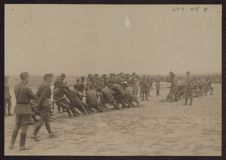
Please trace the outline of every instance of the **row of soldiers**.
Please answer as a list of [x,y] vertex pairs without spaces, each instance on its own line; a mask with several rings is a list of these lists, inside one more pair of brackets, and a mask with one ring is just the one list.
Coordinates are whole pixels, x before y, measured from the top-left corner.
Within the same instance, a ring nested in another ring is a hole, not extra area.
[[[108,103],[116,109],[135,107],[139,106],[138,95],[140,90],[140,98],[143,100],[148,100],[148,96],[150,96],[150,90],[154,81],[156,85],[156,95],[159,96],[160,86],[160,75],[153,81],[147,76],[140,77],[135,74],[124,74],[124,73],[105,75],[106,74],[101,75],[95,74],[96,75],[89,74],[87,78],[85,77],[78,78],[72,89],[65,81],[67,75],[61,74],[54,83],[54,88],[52,92],[51,87],[53,79],[53,74],[45,74],[43,82],[38,88],[38,89],[35,95],[27,85],[29,81],[29,74],[23,71],[20,75],[21,82],[15,86],[14,91],[16,99],[15,114],[16,121],[11,140],[10,149],[13,149],[19,131],[21,128],[20,145],[20,149],[24,151],[28,125],[32,123],[34,118],[37,122],[34,128],[33,133],[31,138],[37,141],[39,140],[38,133],[44,123],[50,138],[55,137],[55,135],[51,128],[50,124],[51,106],[50,99],[53,94],[53,100],[52,102],[56,104],[58,108],[58,112],[65,110],[70,117],[74,116],[76,117],[82,114],[86,115],[96,112],[103,112],[109,110]],[[194,93],[198,95],[205,93],[202,89],[197,93],[195,87],[199,80],[193,80],[190,76],[190,72],[187,72],[183,87],[185,88],[183,92],[185,99],[185,103],[186,105],[189,98],[192,105],[193,95]],[[168,96],[173,96],[176,100],[180,99],[179,94],[180,86],[175,79],[175,74],[171,71],[169,78],[169,82],[171,82],[170,92]],[[9,103],[10,99],[10,95],[5,97],[5,103]],[[211,86],[211,83],[205,83],[205,86]],[[207,87],[211,89],[211,95],[213,90],[211,87]]]
[[137,85],[135,73],[133,76],[121,74],[119,75],[114,74],[106,75],[105,74],[100,76],[98,74],[94,75],[89,74],[87,78],[83,77],[77,79],[75,84],[71,89],[64,81],[66,77],[65,73],[58,76],[56,81],[54,84],[54,101],[58,108],[58,112],[65,110],[69,116],[77,116],[82,113],[83,114],[90,114],[94,112],[101,112],[109,110],[106,104],[111,104],[116,109],[124,108],[135,107],[135,102],[138,107],[139,103],[136,97],[137,93]]
[[[80,114],[90,114],[94,112],[102,112],[108,110],[107,104],[111,104],[116,109],[127,108],[139,106],[139,103],[137,99],[138,89],[137,75],[119,74],[120,75],[111,74],[109,77],[105,75],[100,76],[96,75],[89,75],[87,79],[83,77],[77,80],[77,82],[72,90],[64,81],[67,75],[61,74],[54,83],[54,102],[58,107],[59,112],[61,108],[66,110],[70,116],[77,116]],[[28,85],[29,81],[29,76],[28,72],[22,72],[20,75],[21,82],[15,86],[14,91],[16,102],[14,110],[15,116],[15,125],[13,130],[9,149],[13,149],[20,129],[21,130],[19,148],[21,150],[26,150],[25,145],[28,126],[32,124],[34,118],[37,122],[34,128],[31,138],[39,142],[38,133],[44,123],[50,138],[55,137],[55,135],[51,128],[50,124],[51,106],[50,100],[52,95],[51,86],[53,75],[51,74],[45,74],[43,81],[39,86],[35,95]],[[9,93],[9,86],[6,86],[7,92],[5,95],[5,106],[10,101],[11,97]],[[143,76],[143,82],[141,82],[141,92],[148,93],[148,90],[144,87],[142,83],[146,84],[147,79]]]
[[[118,74],[110,74],[108,75],[104,74],[99,76],[98,74],[93,75],[89,74],[87,78],[85,77],[78,78],[72,89],[71,90],[65,81],[66,75],[62,74],[58,76],[56,81],[54,84],[54,102],[58,108],[58,112],[66,111],[70,117],[72,116],[77,116],[81,114],[88,114],[92,113],[96,111],[101,112],[109,110],[106,104],[111,104],[116,109],[124,108],[135,107],[134,102],[139,107],[138,94],[138,90],[140,90],[140,97],[143,101],[145,97],[147,101],[150,94],[150,90],[152,86],[152,81],[148,76],[143,76],[140,81],[139,78],[135,73],[129,74],[120,73]],[[156,93],[159,97],[160,83],[160,75],[156,83]]]
[[[119,95],[123,95],[125,91],[127,99],[134,99],[136,100],[131,100],[136,102],[138,97],[138,93],[140,93],[140,98],[143,100],[147,100],[150,95],[150,91],[152,87],[154,81],[148,76],[143,76],[141,79],[136,73],[130,74],[126,74],[122,73],[116,74],[113,73],[108,75],[104,74],[102,75],[94,74],[96,75],[89,74],[87,78],[83,77],[77,79],[76,83],[73,88],[73,90],[68,91],[69,89],[67,82],[64,82],[66,75],[62,74],[58,77],[54,84],[54,100],[53,107],[55,102],[58,107],[58,111],[61,112],[61,110],[66,111],[71,115],[70,110],[74,110],[67,106],[70,106],[74,103],[82,107],[81,102],[86,102],[84,97],[86,97],[86,92],[88,95],[87,102],[91,96],[93,100],[96,99],[103,105],[106,105],[102,102],[109,101],[110,97],[114,97],[118,102],[121,99],[117,97],[117,92],[119,92]],[[12,116],[11,109],[11,96],[9,91],[8,76],[6,76],[4,85],[5,91],[5,116]],[[156,95],[159,96],[160,86],[160,76],[157,77],[156,84]],[[76,92],[75,101],[67,94],[71,92]],[[114,87],[118,85],[119,91],[115,91]],[[96,93],[95,99],[93,95],[89,92]],[[126,104],[122,101],[123,107]],[[6,114],[7,110],[9,114]],[[113,84],[113,89],[111,88]],[[108,92],[111,94],[106,94]],[[92,91],[95,90],[96,92]],[[71,104],[70,103],[71,100]]]
[[170,87],[170,91],[168,95],[167,96],[167,100],[172,99],[176,100],[174,101],[181,100],[183,97],[185,100],[185,104],[186,106],[189,99],[190,101],[190,103],[188,104],[192,105],[193,99],[193,97],[197,97],[201,96],[208,95],[208,92],[211,96],[213,93],[212,80],[209,78],[203,79],[205,78],[199,78],[193,77],[193,79],[190,75],[190,71],[189,71],[187,72],[186,73],[186,78],[184,79],[176,79],[176,77],[174,73],[172,72],[170,72],[169,77],[169,82],[171,83]]

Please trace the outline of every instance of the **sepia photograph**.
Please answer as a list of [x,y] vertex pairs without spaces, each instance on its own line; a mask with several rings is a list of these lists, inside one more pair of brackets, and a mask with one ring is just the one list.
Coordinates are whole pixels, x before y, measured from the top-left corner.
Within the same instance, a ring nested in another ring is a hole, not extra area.
[[4,138],[4,156],[135,156],[222,156],[222,5],[214,4],[179,4],[122,5],[94,4],[90,5],[80,4],[5,4],[4,27]]

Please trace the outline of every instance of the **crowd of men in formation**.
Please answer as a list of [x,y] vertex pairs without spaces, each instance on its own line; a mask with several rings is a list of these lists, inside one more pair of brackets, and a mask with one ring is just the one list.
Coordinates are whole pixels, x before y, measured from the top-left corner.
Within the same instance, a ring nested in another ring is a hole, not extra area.
[[[140,87],[140,96],[142,101],[147,100],[150,94],[151,84],[152,83],[148,77],[144,76],[139,83],[138,77],[135,73],[131,75],[127,74],[119,73],[121,74],[112,74],[108,75],[104,74],[99,76],[98,74],[93,75],[89,74],[87,78],[85,77],[78,78],[72,89],[69,88],[65,82],[66,75],[62,74],[58,76],[56,81],[54,84],[54,101],[58,108],[58,112],[65,111],[67,112],[69,116],[78,116],[80,113],[85,114],[89,114],[95,112],[101,112],[109,110],[107,104],[113,105],[115,109],[126,108],[134,107],[139,106],[138,95],[138,91]],[[160,80],[157,80],[157,94],[159,95],[160,84]]]
[[[14,110],[16,121],[10,144],[10,149],[13,149],[19,130],[21,129],[19,148],[22,150],[26,149],[25,144],[27,133],[27,129],[29,125],[35,122],[33,133],[31,138],[37,141],[39,141],[37,134],[44,123],[50,138],[55,137],[50,125],[50,118],[52,114],[52,109],[55,109],[54,104],[57,106],[58,112],[66,112],[70,117],[75,116],[91,114],[97,112],[103,112],[113,109],[108,106],[113,106],[114,109],[119,110],[123,108],[139,107],[139,98],[143,101],[148,100],[153,83],[155,83],[156,92],[156,96],[160,96],[160,85],[161,79],[160,74],[154,78],[147,76],[140,77],[136,73],[130,74],[121,73],[117,74],[106,74],[100,75],[96,74],[94,75],[90,74],[86,77],[79,77],[73,87],[69,87],[66,81],[66,75],[64,74],[59,75],[54,83],[54,89],[51,91],[51,84],[53,80],[53,74],[45,74],[43,83],[41,83],[35,95],[29,86],[28,88],[29,76],[28,72],[22,72],[20,75],[21,82],[15,86],[14,91],[16,99],[16,104]],[[185,106],[190,98],[190,104],[192,106],[193,96],[200,96],[214,93],[211,84],[212,82],[210,78],[202,79],[191,78],[190,72],[186,72],[186,78],[181,79],[177,79],[174,73],[170,72],[167,82],[170,82],[170,91],[167,96],[167,100],[173,100],[177,101],[184,98],[185,100]],[[7,110],[9,116],[12,116],[11,109],[11,97],[9,92],[8,77],[5,77],[5,116]],[[53,99],[51,103],[49,99]]]
[[167,100],[172,100],[176,101],[180,100],[184,98],[185,100],[185,104],[186,106],[189,99],[190,101],[190,105],[192,105],[193,99],[193,97],[198,97],[203,96],[208,94],[212,95],[213,93],[212,80],[210,77],[204,78],[193,77],[191,78],[189,70],[187,73],[186,71],[186,78],[176,78],[175,73],[171,72],[169,74],[169,80],[167,80],[171,83],[170,90],[169,94],[167,96]]

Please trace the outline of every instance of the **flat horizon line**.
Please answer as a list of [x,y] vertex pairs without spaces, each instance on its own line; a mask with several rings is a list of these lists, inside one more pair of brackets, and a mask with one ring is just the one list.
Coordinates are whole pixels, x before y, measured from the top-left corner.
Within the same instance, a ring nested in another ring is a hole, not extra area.
[[[217,74],[218,75],[222,75],[222,73],[217,72],[213,72],[197,73],[192,73],[191,71],[191,75],[213,75]],[[89,74],[100,74],[98,75],[107,74],[111,74],[109,73],[89,73],[85,74],[66,74],[66,76],[87,76]],[[138,73],[134,72],[138,75],[160,75],[164,76],[168,75],[168,73],[164,74],[155,73],[151,74],[153,73]],[[42,76],[45,74],[28,74],[31,76]],[[186,74],[186,72],[182,73],[173,72],[177,75],[181,75]],[[6,74],[4,75],[11,76],[19,76],[19,73],[18,75],[14,74]],[[54,76],[57,76],[61,74],[57,73],[59,74],[55,74],[53,73]],[[116,73],[117,74],[121,72],[119,72],[110,72],[112,73]],[[123,73],[127,74],[129,72],[122,72]],[[134,73],[132,72],[130,73],[128,74],[130,74]]]

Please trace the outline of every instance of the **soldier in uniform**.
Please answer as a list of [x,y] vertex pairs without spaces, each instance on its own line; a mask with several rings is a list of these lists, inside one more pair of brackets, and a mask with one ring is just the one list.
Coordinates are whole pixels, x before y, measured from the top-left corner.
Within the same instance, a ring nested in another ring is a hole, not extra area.
[[209,91],[210,89],[210,95],[213,95],[213,87],[210,85],[212,85],[212,81],[209,77],[209,79],[207,79],[207,86]]
[[[54,100],[56,100],[56,102],[60,102],[58,100],[63,98],[64,97],[64,93],[61,91],[65,88],[65,84],[63,82],[63,76],[58,76],[57,79],[54,84]],[[58,113],[62,112],[60,111],[64,112],[65,111],[65,107],[62,106],[58,103],[56,103],[58,109]]]
[[142,99],[142,101],[144,101],[144,97],[145,95],[147,101],[148,99],[148,83],[145,75],[144,75],[140,83],[140,88],[141,90],[140,95]]
[[29,74],[26,72],[22,72],[20,75],[21,82],[15,86],[14,91],[16,99],[16,104],[14,109],[15,113],[15,119],[16,121],[12,136],[10,145],[10,149],[13,149],[19,131],[21,128],[20,141],[20,145],[19,143],[20,150],[25,150],[25,145],[27,133],[28,125],[30,125],[32,122],[32,113],[31,100],[35,99],[36,98],[34,94],[31,89],[27,86],[28,82]]
[[78,91],[74,89],[72,90],[68,88],[65,88],[64,91],[65,94],[68,99],[71,106],[78,109],[80,111],[84,114],[89,114],[93,111],[89,110],[89,109],[83,102],[81,98],[80,92],[78,92]]
[[98,96],[97,91],[93,88],[90,89],[86,88],[86,101],[87,107],[91,109],[92,108],[93,108],[100,112],[103,112],[104,110],[101,105],[98,101]]
[[190,76],[190,71],[189,71],[187,72],[186,73],[185,88],[185,104],[186,106],[189,98],[190,100],[189,106],[190,105],[192,105],[193,97],[193,91],[192,80]]
[[131,104],[132,102],[136,102],[137,106],[139,106],[139,103],[136,97],[133,93],[134,87],[133,89],[132,84],[128,83],[126,83],[126,87],[125,90],[126,96],[129,102],[130,100]]
[[117,102],[122,104],[122,107],[126,108],[124,107],[128,106],[126,107],[131,107],[134,105],[129,101],[128,100],[126,96],[125,89],[124,91],[123,87],[119,84],[116,83],[112,85],[111,88],[113,92],[113,95],[115,99]]
[[45,74],[44,77],[44,81],[38,88],[36,95],[37,97],[36,106],[34,107],[36,111],[36,113],[40,115],[41,119],[36,125],[34,129],[32,137],[34,140],[38,140],[37,135],[43,123],[45,123],[45,126],[48,132],[50,138],[55,137],[54,133],[52,132],[51,127],[49,121],[49,117],[50,111],[49,113],[50,105],[49,100],[51,96],[51,92],[50,85],[52,81],[53,75],[51,74]]
[[152,84],[153,85],[152,79],[149,75],[149,77],[147,77],[146,81],[147,79],[147,84],[148,88],[147,86],[147,92],[149,98],[151,90],[153,88]]
[[156,81],[156,96],[159,96],[160,88],[160,75],[158,75],[158,77]]
[[[55,103],[56,103],[58,107],[60,107],[66,110],[70,118],[72,115],[72,113],[74,117],[78,116],[78,112],[73,108],[67,100],[67,99],[64,93],[64,88],[58,88],[56,89],[55,89],[54,93],[54,97]],[[59,114],[59,109],[58,112]]]
[[5,105],[4,113],[5,117],[6,115],[6,109],[8,112],[8,116],[12,116],[13,114],[11,112],[11,97],[9,89],[9,85],[8,82],[9,76],[7,76],[5,77],[4,90],[4,107]]
[[80,92],[83,93],[85,88],[85,82],[84,84],[85,80],[83,76],[81,80],[79,77],[76,81],[76,85],[75,83],[74,88],[75,89]]
[[137,79],[136,73],[133,73],[131,77],[130,82],[131,83],[133,88],[134,88],[133,93],[136,98],[137,98],[138,90],[138,86],[137,82],[138,84]]
[[120,109],[119,105],[117,104],[113,96],[112,92],[106,84],[105,83],[105,87],[103,89],[99,87],[98,90],[101,94],[102,93],[100,100],[100,102],[106,107],[104,108],[108,108],[106,106],[106,103],[109,103],[113,105],[115,109]]
[[170,70],[169,75],[169,82],[171,83],[170,87],[170,91],[168,95],[167,96],[167,100],[174,98],[175,101],[178,101],[177,89],[176,78],[175,79],[176,75],[172,72]]

